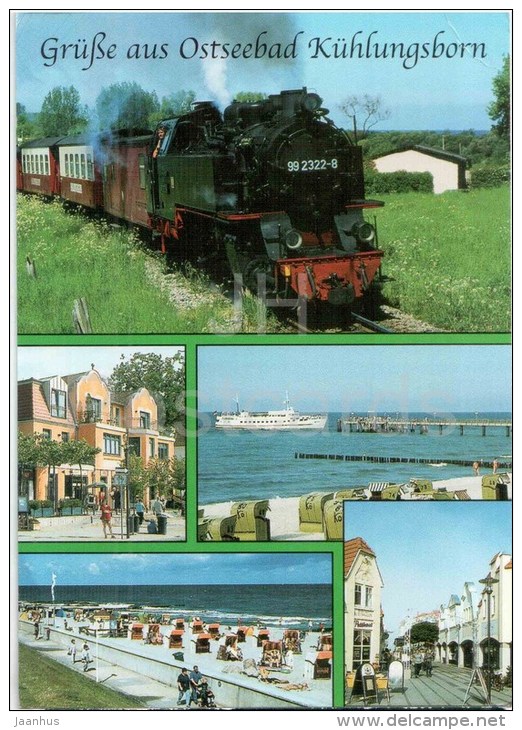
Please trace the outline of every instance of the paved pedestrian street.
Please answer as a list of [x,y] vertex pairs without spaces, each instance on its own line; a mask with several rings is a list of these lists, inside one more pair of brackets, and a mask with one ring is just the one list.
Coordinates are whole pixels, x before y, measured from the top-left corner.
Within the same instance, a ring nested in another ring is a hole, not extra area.
[[115,540],[105,539],[99,514],[77,516],[40,518],[36,521],[32,530],[18,530],[18,542],[53,541],[99,541],[111,543],[121,540],[158,542],[163,540],[170,541],[180,541],[185,539],[185,518],[174,512],[167,512],[166,534],[148,534],[147,529],[147,521],[143,522],[138,532],[132,532],[128,537],[120,514],[113,516],[112,525]]
[[[432,676],[428,677],[424,674],[417,678],[412,677],[405,680],[405,692],[390,692],[389,699],[386,690],[378,690],[378,702],[368,703],[361,697],[350,697],[351,690],[347,690],[347,707],[353,708],[374,707],[378,706],[383,709],[392,708],[420,709],[425,708],[470,709],[483,709],[487,707],[479,684],[473,684],[465,703],[466,696],[470,682],[472,670],[444,664],[434,663]],[[491,690],[491,706],[500,709],[509,709],[512,704],[512,687],[506,687],[501,691]]]

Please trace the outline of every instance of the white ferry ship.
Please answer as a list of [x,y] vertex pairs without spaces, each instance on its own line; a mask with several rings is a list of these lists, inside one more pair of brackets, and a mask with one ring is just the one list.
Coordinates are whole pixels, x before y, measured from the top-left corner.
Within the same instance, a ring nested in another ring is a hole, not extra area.
[[316,414],[301,414],[290,406],[287,393],[284,410],[276,410],[260,412],[251,412],[240,409],[238,399],[236,399],[237,408],[235,412],[216,414],[215,428],[226,429],[265,430],[290,430],[313,429],[320,430],[324,428],[328,415]]

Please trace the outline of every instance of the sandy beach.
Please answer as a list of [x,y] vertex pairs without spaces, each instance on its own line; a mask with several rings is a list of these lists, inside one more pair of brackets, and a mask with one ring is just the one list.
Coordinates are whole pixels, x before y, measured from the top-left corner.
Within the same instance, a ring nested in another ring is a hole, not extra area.
[[[324,540],[325,536],[321,529],[316,532],[304,532],[299,529],[299,504],[301,497],[279,498],[269,499],[269,510],[266,515],[270,522],[270,532],[271,540],[306,540]],[[482,500],[482,476],[467,476],[432,482],[434,489],[461,493],[465,492],[470,500]],[[203,519],[213,519],[230,515],[233,501],[199,506],[204,510]],[[512,500],[512,475],[510,472],[507,490],[509,499]],[[411,493],[405,493],[400,498],[405,501],[411,500],[415,498]]]
[[[329,678],[314,678],[314,663],[317,657],[322,635],[319,631],[307,631],[301,645],[301,652],[291,652],[279,668],[261,665],[263,650],[258,644],[259,627],[249,627],[245,640],[237,644],[243,658],[237,662],[217,659],[219,647],[225,644],[225,638],[238,632],[238,627],[220,626],[221,638],[210,640],[210,653],[198,653],[196,649],[197,634],[193,634],[191,626],[186,623],[181,648],[169,648],[169,640],[174,624],[161,625],[159,642],[152,644],[147,641],[148,625],[143,623],[143,638],[132,639],[131,624],[126,636],[116,638],[108,636],[107,624],[96,632],[93,627],[104,625],[87,620],[74,620],[69,612],[67,617],[58,616],[42,620],[39,639],[35,641],[33,624],[27,613],[21,612],[19,628],[20,640],[65,664],[73,665],[67,654],[71,639],[75,639],[80,651],[84,642],[88,641],[93,662],[87,675],[95,678],[101,666],[103,676],[111,675],[112,685],[125,693],[125,681],[118,687],[118,678],[126,677],[130,673],[141,677],[144,690],[151,683],[159,684],[162,694],[161,706],[166,710],[178,707],[177,677],[184,666],[191,670],[195,664],[208,681],[219,707],[238,708],[275,708],[280,707],[323,708],[332,706],[332,689],[331,670]],[[275,626],[267,626],[270,642],[282,641],[283,628]],[[72,668],[83,672],[81,661],[77,661]]]

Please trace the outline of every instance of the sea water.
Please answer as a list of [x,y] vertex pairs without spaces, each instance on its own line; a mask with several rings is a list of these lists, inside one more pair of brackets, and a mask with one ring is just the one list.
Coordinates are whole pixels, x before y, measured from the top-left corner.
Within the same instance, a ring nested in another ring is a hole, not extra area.
[[[406,483],[412,478],[439,480],[473,475],[470,466],[403,463],[384,463],[332,460],[298,459],[297,453],[413,458],[445,462],[451,460],[512,462],[511,428],[507,437],[505,427],[487,427],[485,437],[480,427],[464,426],[464,436],[456,425],[445,427],[441,435],[437,426],[431,426],[427,434],[413,433],[361,433],[337,432],[337,422],[344,414],[330,412],[324,431],[227,431],[214,428],[210,413],[201,419],[198,440],[198,501],[200,505],[230,501],[254,500],[298,496],[316,491],[332,491],[366,485],[372,482]],[[455,419],[490,420],[511,420],[511,413],[462,413],[453,415]],[[407,414],[409,419],[421,421],[425,418],[434,418],[432,413]],[[481,474],[492,473],[490,469],[482,469]],[[355,414],[366,418],[367,413]]]
[[[154,615],[169,612],[188,620],[196,616],[206,623],[219,623],[223,625],[254,624],[280,625],[284,628],[317,628],[322,623],[326,626],[331,625],[332,615],[332,584],[288,584],[282,585],[174,585],[103,585],[99,586],[59,585],[55,587],[55,606],[65,606],[69,604],[92,605],[130,605],[136,612],[144,611]],[[19,601],[50,604],[50,587],[40,586],[19,586]]]

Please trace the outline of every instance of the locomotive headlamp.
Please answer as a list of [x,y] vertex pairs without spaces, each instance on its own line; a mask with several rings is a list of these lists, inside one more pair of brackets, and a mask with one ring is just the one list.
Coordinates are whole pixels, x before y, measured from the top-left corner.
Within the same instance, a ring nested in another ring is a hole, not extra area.
[[375,236],[375,230],[373,226],[369,223],[365,222],[359,222],[354,224],[351,230],[351,234],[361,243],[370,244],[374,240]]
[[302,107],[304,111],[310,112],[314,112],[318,110],[321,106],[323,100],[320,96],[314,93],[308,93],[304,98],[302,102]]
[[301,234],[295,229],[291,229],[286,232],[285,237],[285,243],[288,249],[295,250],[300,248],[302,244],[303,240]]

